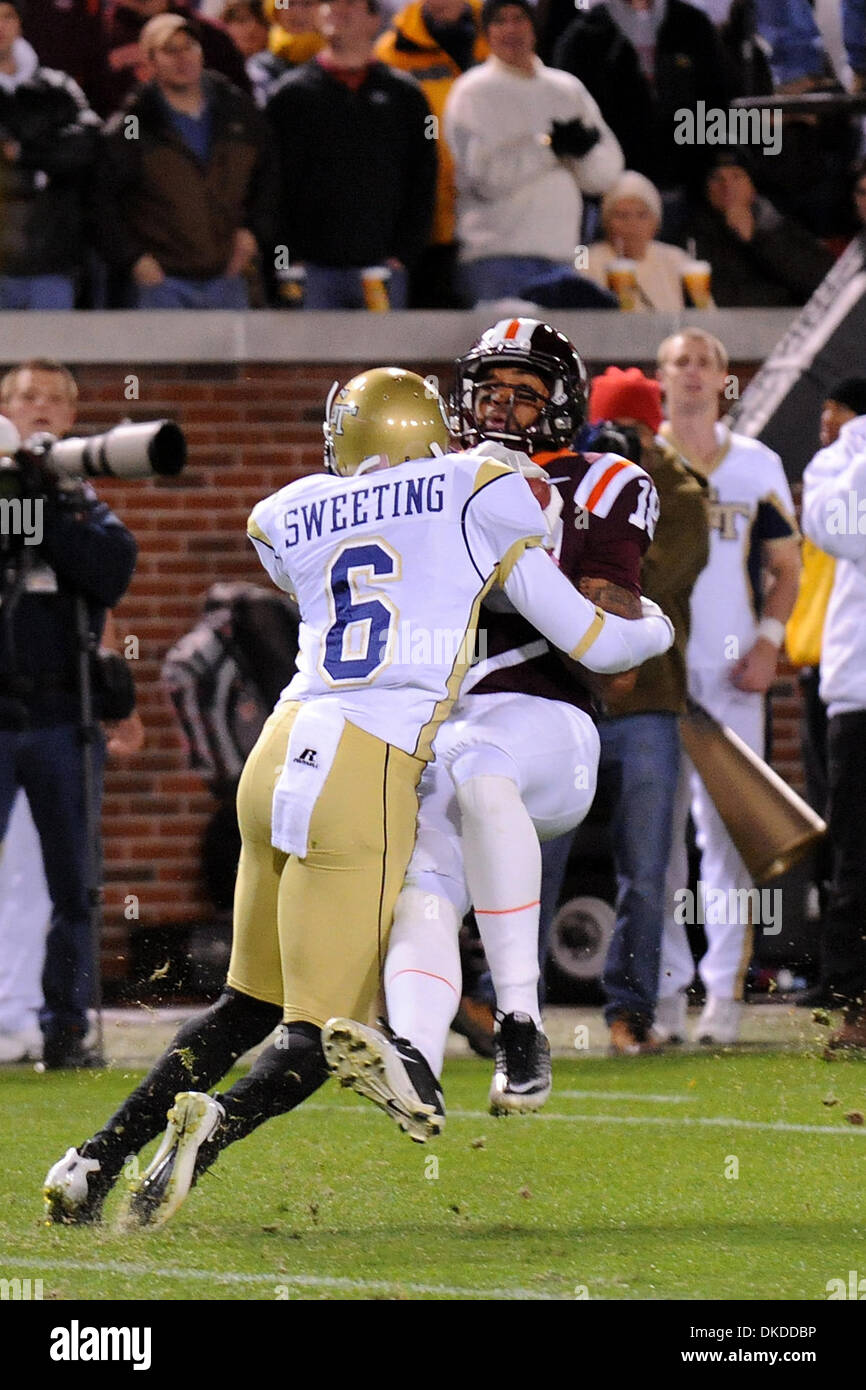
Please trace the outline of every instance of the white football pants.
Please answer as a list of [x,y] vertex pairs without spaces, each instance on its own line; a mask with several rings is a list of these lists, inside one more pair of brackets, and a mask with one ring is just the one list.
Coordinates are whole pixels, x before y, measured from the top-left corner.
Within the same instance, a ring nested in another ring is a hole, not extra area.
[[14,1032],[38,1026],[38,1013],[43,1001],[41,981],[46,940],[52,909],[44,874],[41,847],[25,793],[18,791],[5,837],[0,848],[0,1032]]
[[[695,969],[684,922],[675,920],[676,894],[689,887],[686,845],[686,822],[691,808],[701,859],[700,879],[707,890],[722,890],[733,903],[730,890],[748,890],[754,884],[695,768],[683,751],[674,812],[672,850],[666,885],[666,916],[661,955],[659,997],[663,999],[689,986]],[[740,691],[730,683],[730,665],[720,670],[701,670],[689,672],[690,694],[721,722],[730,726],[758,756],[764,757],[765,721],[764,695]],[[708,946],[697,968],[708,994],[721,999],[741,999],[753,943],[752,926],[741,921],[704,922]]]

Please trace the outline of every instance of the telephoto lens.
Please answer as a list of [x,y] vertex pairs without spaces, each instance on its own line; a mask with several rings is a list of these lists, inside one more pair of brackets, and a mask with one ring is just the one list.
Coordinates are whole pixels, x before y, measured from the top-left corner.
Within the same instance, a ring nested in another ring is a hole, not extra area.
[[177,423],[169,419],[141,423],[121,424],[102,434],[85,437],[72,437],[51,442],[43,460],[57,475],[70,477],[99,476],[134,479],[152,476],[176,476],[184,468],[187,452],[185,436]]

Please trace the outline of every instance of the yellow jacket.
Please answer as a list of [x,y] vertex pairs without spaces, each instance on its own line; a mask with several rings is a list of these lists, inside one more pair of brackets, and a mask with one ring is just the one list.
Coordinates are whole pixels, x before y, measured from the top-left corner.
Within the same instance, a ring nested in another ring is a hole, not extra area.
[[796,603],[787,623],[785,642],[788,657],[794,666],[817,666],[820,662],[824,622],[835,576],[835,559],[818,548],[807,538],[802,543],[802,566]]
[[[422,88],[436,122],[434,129],[437,140],[438,166],[436,202],[431,240],[433,244],[445,244],[455,240],[456,206],[456,184],[453,160],[442,135],[442,117],[447,96],[454,82],[462,74],[458,64],[432,37],[424,19],[422,0],[415,0],[395,16],[392,26],[378,39],[374,52],[379,60],[414,77]],[[477,34],[473,50],[473,60],[476,64],[485,61],[489,55],[489,48],[480,31],[480,0],[468,0],[476,21]]]

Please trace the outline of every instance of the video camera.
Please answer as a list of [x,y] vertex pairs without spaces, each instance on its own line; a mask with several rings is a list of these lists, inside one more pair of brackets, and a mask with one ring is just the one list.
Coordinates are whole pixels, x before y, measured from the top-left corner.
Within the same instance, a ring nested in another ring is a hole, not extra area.
[[640,465],[642,449],[638,432],[633,426],[623,425],[607,419],[591,424],[585,424],[579,432],[575,441],[576,446],[581,452],[613,453],[618,454]]

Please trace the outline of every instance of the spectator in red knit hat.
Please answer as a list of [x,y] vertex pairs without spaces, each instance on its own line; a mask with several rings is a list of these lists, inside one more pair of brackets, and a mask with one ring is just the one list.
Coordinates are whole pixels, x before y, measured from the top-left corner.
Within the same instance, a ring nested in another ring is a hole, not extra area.
[[626,453],[652,476],[661,506],[654,539],[642,562],[642,592],[662,605],[675,625],[675,643],[668,653],[643,665],[630,689],[619,692],[615,684],[608,690],[599,727],[601,743],[599,782],[617,789],[609,828],[618,883],[617,916],[603,975],[611,1053],[629,1056],[658,1050],[660,1044],[651,1031],[658,992],[660,951],[664,921],[665,886],[680,755],[679,717],[686,707],[685,655],[691,589],[708,556],[708,520],[704,497],[706,486],[656,434],[662,419],[660,383],[635,368],[610,367],[592,383],[588,429],[579,442],[582,449]]
[[658,380],[647,377],[638,367],[631,367],[625,370],[612,366],[592,381],[588,417],[591,424],[616,420],[621,426],[637,430],[642,425],[647,432],[640,440],[642,448],[652,449],[655,435],[662,421],[661,386]]

